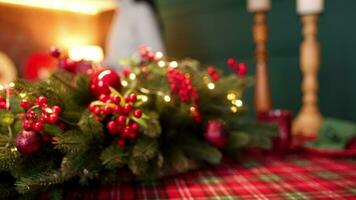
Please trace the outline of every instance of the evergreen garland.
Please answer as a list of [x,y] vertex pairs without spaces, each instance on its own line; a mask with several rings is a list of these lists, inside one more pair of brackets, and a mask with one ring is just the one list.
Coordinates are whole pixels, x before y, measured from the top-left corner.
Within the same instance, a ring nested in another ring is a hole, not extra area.
[[[83,186],[95,182],[125,181],[125,177],[117,176],[118,172],[127,170],[140,179],[157,177],[165,174],[183,172],[191,168],[194,164],[220,164],[223,152],[236,154],[246,147],[255,147],[270,148],[270,138],[276,135],[276,128],[249,121],[243,115],[246,110],[243,106],[242,95],[244,90],[253,84],[253,79],[240,73],[222,77],[219,72],[213,68],[205,69],[195,60],[170,61],[144,47],[139,57],[128,60],[122,63],[130,68],[123,68],[121,79],[122,89],[110,88],[112,94],[120,97],[120,106],[124,105],[125,98],[133,93],[139,99],[131,105],[143,111],[142,117],[137,112],[137,117],[130,116],[130,122],[139,124],[140,128],[135,139],[126,140],[124,145],[118,145],[118,135],[110,134],[107,126],[108,122],[114,118],[114,114],[95,114],[88,109],[89,105],[100,106],[104,105],[92,92],[89,87],[92,75],[81,73],[72,74],[61,69],[46,80],[35,82],[19,80],[1,92],[2,100],[6,101],[6,106],[0,110],[0,193],[4,199],[23,196],[35,198],[39,193],[48,192],[53,199],[59,199],[66,184],[77,182]],[[20,102],[26,101],[35,102],[40,97],[46,97],[48,108],[59,106],[61,110],[55,123],[44,123],[42,129],[36,133],[41,136],[41,149],[30,154],[23,154],[16,140],[22,133],[25,110]],[[227,144],[222,147],[215,146],[205,139],[206,126],[210,119],[223,121],[227,134]],[[174,82],[178,76],[189,85],[181,86],[179,82]],[[108,106],[115,106],[110,102]]]

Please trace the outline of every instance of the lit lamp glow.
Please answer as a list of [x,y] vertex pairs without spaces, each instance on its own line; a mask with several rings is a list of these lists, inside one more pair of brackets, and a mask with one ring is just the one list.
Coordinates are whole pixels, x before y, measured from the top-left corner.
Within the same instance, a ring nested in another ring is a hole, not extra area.
[[98,63],[102,61],[104,57],[104,54],[102,48],[98,46],[94,45],[85,45],[87,46],[82,46],[74,47],[69,50],[69,57],[73,60],[77,61],[82,60],[86,60],[96,62]]

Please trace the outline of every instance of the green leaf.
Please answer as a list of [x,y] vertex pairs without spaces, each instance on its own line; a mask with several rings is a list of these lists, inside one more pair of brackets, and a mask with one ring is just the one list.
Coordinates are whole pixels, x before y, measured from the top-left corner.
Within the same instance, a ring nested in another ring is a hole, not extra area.
[[146,121],[141,118],[137,118],[133,117],[131,119],[138,123],[140,125],[145,128],[147,128],[147,125]]
[[120,106],[124,106],[125,102],[125,99],[124,98],[118,91],[111,87],[109,87],[110,90],[112,94],[120,97]]
[[13,123],[15,118],[14,114],[11,113],[11,112],[4,110],[0,110],[0,125],[4,127],[7,127]]
[[128,157],[127,153],[125,153],[123,149],[116,147],[118,146],[111,145],[102,151],[100,158],[102,162],[103,165],[108,169],[113,169],[118,168],[123,166],[127,163]]

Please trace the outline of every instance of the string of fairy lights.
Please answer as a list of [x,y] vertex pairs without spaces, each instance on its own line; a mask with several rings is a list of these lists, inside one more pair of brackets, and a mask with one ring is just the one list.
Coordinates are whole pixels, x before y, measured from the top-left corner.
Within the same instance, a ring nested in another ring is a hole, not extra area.
[[[153,95],[151,94],[158,96],[162,98],[164,102],[169,103],[172,101],[170,94],[165,94],[165,93],[161,91],[157,91],[141,87],[139,90],[142,94],[138,95],[138,98],[144,103],[149,101],[149,99],[148,95]],[[236,92],[231,91],[227,94],[226,99],[231,103],[230,112],[235,113],[239,112],[240,108],[244,106],[243,102],[240,98],[241,95]],[[163,60],[164,56],[162,52],[156,52],[154,57],[157,63],[157,66],[161,68],[169,67],[170,68],[177,68],[179,67],[179,63],[177,61],[173,60],[174,61],[169,61]],[[216,87],[215,83],[207,76],[203,76],[203,80],[206,86],[209,90],[214,90]],[[137,77],[136,73],[131,72],[128,77],[129,80],[134,81]],[[125,87],[129,86],[129,82],[126,80],[122,80],[121,83],[123,87]],[[190,112],[195,112],[196,108],[192,105],[190,109],[192,111]],[[186,76],[191,76],[188,74],[186,74]]]

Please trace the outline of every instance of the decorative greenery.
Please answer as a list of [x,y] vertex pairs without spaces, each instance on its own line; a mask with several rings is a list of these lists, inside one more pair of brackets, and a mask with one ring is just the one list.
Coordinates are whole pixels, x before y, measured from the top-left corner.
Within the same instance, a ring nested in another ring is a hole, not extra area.
[[[116,136],[108,133],[106,125],[109,115],[99,120],[95,115],[88,111],[89,103],[98,100],[91,96],[89,87],[90,75],[84,74],[73,74],[59,70],[46,80],[34,82],[19,80],[9,87],[12,92],[1,91],[1,96],[12,103],[6,109],[0,110],[0,192],[6,198],[18,198],[22,195],[35,198],[37,194],[48,192],[53,199],[58,199],[65,194],[62,189],[67,184],[79,183],[85,186],[94,180],[106,181],[110,179],[117,181],[125,179],[115,175],[120,171],[129,169],[131,173],[139,178],[152,178],[166,173],[183,172],[191,168],[191,161],[198,162],[202,164],[219,164],[224,152],[239,152],[243,148],[253,146],[267,148],[271,145],[270,138],[274,136],[276,129],[248,121],[243,115],[246,110],[243,105],[242,95],[244,90],[253,84],[253,79],[249,77],[239,77],[234,74],[220,78],[214,70],[214,80],[199,62],[190,59],[177,62],[163,58],[161,54],[157,53],[149,57],[146,52],[141,53],[141,57],[128,60],[124,65],[124,69],[121,77],[122,91],[110,90],[121,97],[134,92],[139,100],[134,105],[141,108],[144,114],[142,118],[133,118],[138,124],[142,125],[136,140],[128,141],[124,147],[118,146]],[[33,101],[40,96],[46,96],[48,105],[57,105],[61,107],[62,111],[56,124],[45,124],[39,133],[44,140],[41,149],[36,153],[29,155],[22,155],[16,146],[16,137],[21,132],[23,120],[20,116],[25,110],[19,106],[20,99],[28,99]],[[216,148],[204,140],[204,132],[207,121],[217,119],[224,121],[228,133],[229,143],[222,149]],[[174,86],[169,82],[168,71],[173,70],[179,70],[176,76],[183,75],[184,80],[189,80],[185,89],[191,97],[187,100],[182,94],[173,92],[171,87],[181,87]]]

